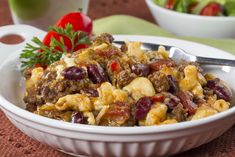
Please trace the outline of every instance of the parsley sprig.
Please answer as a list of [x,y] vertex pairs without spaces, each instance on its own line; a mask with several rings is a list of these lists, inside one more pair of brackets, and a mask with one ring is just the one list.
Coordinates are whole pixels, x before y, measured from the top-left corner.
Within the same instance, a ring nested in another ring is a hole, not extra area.
[[[75,51],[75,49],[78,45],[83,44],[90,45],[91,43],[90,39],[86,32],[76,31],[73,30],[73,26],[70,24],[66,24],[65,28],[59,27],[51,27],[50,30],[55,32],[60,35],[59,41],[54,38],[55,37],[51,38],[50,45],[48,46],[44,44],[36,37],[35,36],[32,40],[33,44],[34,45],[27,43],[25,48],[20,55],[21,65],[21,69],[23,70],[27,68],[31,68],[37,65],[43,66],[47,66],[57,61],[61,58],[63,54],[67,53],[71,53]],[[64,39],[62,36],[64,36],[68,38],[71,42],[71,49],[68,49],[65,44]]]

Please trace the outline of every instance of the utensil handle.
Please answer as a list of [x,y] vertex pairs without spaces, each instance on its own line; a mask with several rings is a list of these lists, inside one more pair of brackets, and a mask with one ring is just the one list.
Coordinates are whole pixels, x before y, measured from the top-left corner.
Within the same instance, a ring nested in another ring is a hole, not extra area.
[[0,59],[0,63],[1,63],[10,55],[16,51],[22,49],[26,43],[30,42],[34,35],[42,39],[45,34],[45,32],[41,30],[31,26],[25,25],[8,25],[6,26],[0,27],[0,38],[1,38],[8,35],[17,35],[21,36],[24,40],[24,41],[18,44],[5,44],[0,42],[0,54],[1,52]]
[[204,64],[219,65],[230,66],[235,66],[235,60],[225,59],[210,58],[202,57],[197,57],[197,60],[195,60],[199,63]]

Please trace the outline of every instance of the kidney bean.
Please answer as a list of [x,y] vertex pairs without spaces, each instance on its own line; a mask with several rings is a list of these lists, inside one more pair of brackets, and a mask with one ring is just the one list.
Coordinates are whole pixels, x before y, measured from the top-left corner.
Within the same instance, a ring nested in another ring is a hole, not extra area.
[[232,93],[230,89],[225,85],[221,82],[219,78],[215,78],[217,79],[207,81],[206,87],[208,87],[208,88],[213,90],[213,91],[217,96],[220,99],[224,99],[226,101],[231,101],[232,99]]
[[154,71],[158,71],[159,70],[164,66],[171,67],[176,65],[176,63],[172,60],[160,59],[155,62],[150,64],[149,67],[150,65],[150,70]]
[[170,87],[168,91],[171,93],[175,94],[178,93],[179,89],[178,83],[175,78],[171,75],[168,75],[167,78],[169,86]]
[[147,76],[149,73],[150,72],[149,65],[145,64],[138,63],[134,64],[131,66],[131,68],[132,72],[139,76]]
[[84,120],[84,118],[81,112],[76,112],[72,117],[72,123],[74,123],[83,124]]
[[136,104],[136,109],[135,116],[136,120],[140,120],[146,117],[146,116],[152,105],[152,103],[151,98],[147,97],[143,97],[139,99]]
[[88,74],[89,79],[94,83],[101,83],[107,81],[107,77],[105,72],[103,68],[102,67],[98,67],[98,66],[94,64],[91,64],[87,66]]
[[164,101],[164,105],[165,103],[167,105],[169,109],[173,109],[180,103],[180,99],[174,95],[170,93],[166,92],[163,93],[165,97]]
[[74,66],[70,67],[69,67],[63,70],[62,75],[63,75],[65,79],[72,80],[79,80],[84,79],[87,75],[87,73],[85,69]]
[[192,101],[190,96],[189,93],[181,91],[178,93],[178,96],[181,102],[185,109],[186,108],[188,111],[189,115],[191,115],[195,114],[197,107],[197,105]]

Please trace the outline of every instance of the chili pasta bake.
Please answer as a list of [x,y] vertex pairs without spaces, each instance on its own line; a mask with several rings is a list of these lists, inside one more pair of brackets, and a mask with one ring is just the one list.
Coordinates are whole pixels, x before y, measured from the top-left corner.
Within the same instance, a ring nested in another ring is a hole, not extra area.
[[168,57],[168,53],[163,46],[155,51],[147,51],[141,49],[141,42],[127,42],[119,48],[112,43],[114,39],[111,35],[104,33],[94,39],[89,47],[78,50],[72,53],[65,53],[61,55],[60,59],[45,67],[41,66],[36,66],[24,69],[24,73],[26,88],[24,99],[27,110],[36,114],[50,118],[68,122],[83,124],[107,126],[143,126],[162,125],[194,120],[210,116],[229,109],[232,97],[232,93],[229,87],[223,81],[211,74],[204,74],[202,69],[198,63],[182,61],[178,63]]

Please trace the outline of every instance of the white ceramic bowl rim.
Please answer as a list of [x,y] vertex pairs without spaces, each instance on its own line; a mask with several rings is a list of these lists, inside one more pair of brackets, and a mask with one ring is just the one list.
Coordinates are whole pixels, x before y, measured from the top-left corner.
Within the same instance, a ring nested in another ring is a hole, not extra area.
[[[198,120],[192,121],[182,122],[175,124],[156,126],[152,126],[140,127],[139,126],[137,130],[136,127],[114,127],[96,126],[68,123],[70,122],[64,122],[48,118],[34,114],[23,109],[17,106],[16,106],[7,100],[1,95],[0,96],[0,105],[6,110],[14,114],[20,118],[26,119],[33,122],[47,126],[58,128],[62,130],[68,130],[76,132],[96,133],[101,134],[130,134],[128,135],[135,134],[147,134],[165,132],[172,132],[177,130],[190,128],[192,127],[196,127],[204,124],[216,122],[216,120],[226,117],[235,113],[235,107],[233,107],[228,110],[209,117]],[[9,61],[16,58],[16,53],[14,53],[9,57],[1,64],[0,69],[1,69],[6,65],[7,65]],[[188,43],[194,43],[182,40],[172,39],[174,40],[187,42]],[[173,40],[169,38],[168,38],[163,38],[166,39]],[[197,45],[201,45],[203,44],[199,44]]]
[[177,14],[179,16],[184,16],[189,18],[198,19],[209,21],[221,21],[221,22],[229,20],[235,20],[235,16],[204,16],[192,14],[187,13],[183,13],[179,12],[164,8],[160,6],[159,6],[152,1],[154,0],[146,0],[147,4],[148,3],[157,9],[161,10],[163,12],[171,14]]

